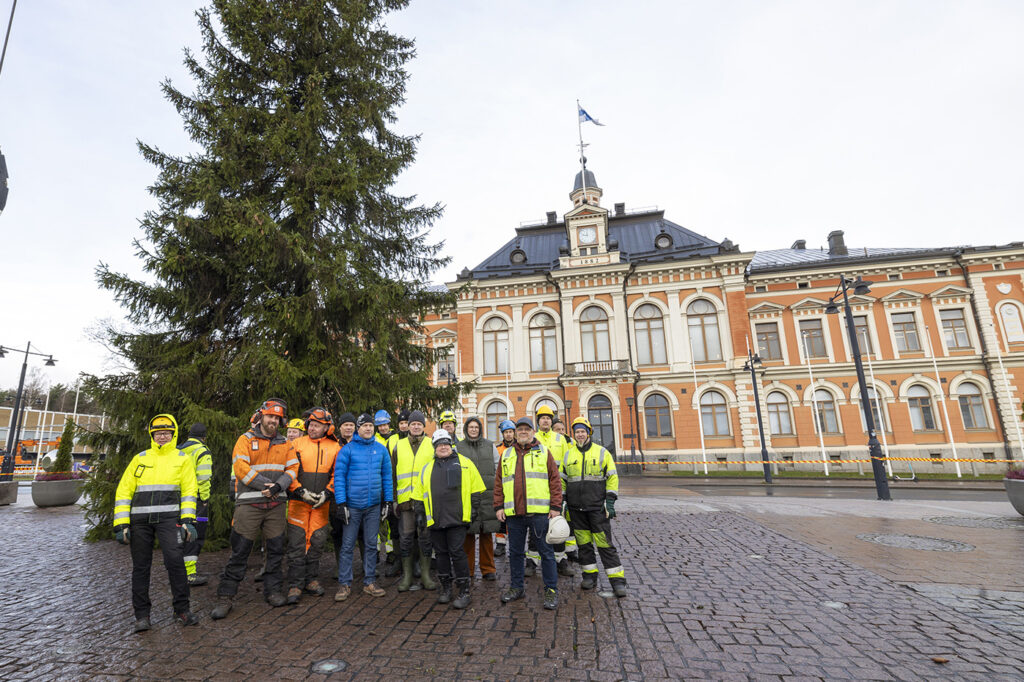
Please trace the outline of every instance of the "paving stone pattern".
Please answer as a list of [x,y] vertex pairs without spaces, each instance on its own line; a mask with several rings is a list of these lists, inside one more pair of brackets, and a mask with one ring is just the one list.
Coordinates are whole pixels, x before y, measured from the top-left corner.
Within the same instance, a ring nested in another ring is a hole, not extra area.
[[[193,606],[203,614],[200,626],[184,629],[172,623],[166,577],[158,557],[153,564],[154,630],[141,635],[130,634],[129,551],[111,542],[87,544],[80,540],[85,523],[78,508],[40,510],[24,505],[0,508],[6,550],[0,573],[0,679],[329,679],[310,668],[323,659],[343,659],[349,666],[331,678],[650,680],[663,679],[1020,679],[1024,674],[1018,641],[998,625],[971,616],[730,512],[684,513],[682,506],[631,507],[625,499],[615,528],[630,585],[631,597],[617,601],[579,590],[579,579],[561,579],[562,604],[556,613],[541,610],[540,577],[528,579],[528,599],[502,607],[497,594],[508,582],[506,562],[500,558],[498,583],[474,582],[473,606],[462,613],[434,603],[434,592],[396,593],[393,579],[382,580],[388,595],[378,600],[358,592],[345,604],[332,602],[334,560],[324,562],[330,594],[277,610],[265,605],[248,579],[228,620],[209,620],[215,582],[193,591]],[[202,556],[201,570],[212,573],[225,563],[225,552]],[[956,555],[930,554],[938,561],[954,561]]]

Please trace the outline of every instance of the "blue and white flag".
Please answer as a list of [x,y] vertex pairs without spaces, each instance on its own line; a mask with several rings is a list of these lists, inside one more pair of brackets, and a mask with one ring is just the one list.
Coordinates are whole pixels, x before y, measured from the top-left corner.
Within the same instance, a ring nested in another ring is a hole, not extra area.
[[605,126],[596,119],[591,116],[578,104],[578,109],[579,123],[591,122],[598,126]]

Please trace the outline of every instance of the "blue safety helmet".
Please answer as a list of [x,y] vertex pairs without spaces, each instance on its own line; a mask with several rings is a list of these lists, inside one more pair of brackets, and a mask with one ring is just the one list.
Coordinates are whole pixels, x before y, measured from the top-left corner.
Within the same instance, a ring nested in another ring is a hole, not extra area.
[[506,419],[499,423],[499,431],[503,432],[506,430],[515,430],[515,423],[508,419]]
[[381,409],[376,412],[374,416],[374,424],[377,426],[388,424],[390,424],[391,419],[389,414],[387,410]]

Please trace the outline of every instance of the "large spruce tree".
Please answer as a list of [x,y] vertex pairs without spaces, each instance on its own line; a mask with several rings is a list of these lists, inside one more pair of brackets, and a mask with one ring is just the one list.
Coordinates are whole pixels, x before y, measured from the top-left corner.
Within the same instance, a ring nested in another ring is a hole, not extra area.
[[432,410],[452,405],[463,386],[432,388],[428,380],[435,354],[418,342],[420,314],[453,304],[452,295],[429,288],[429,277],[447,262],[427,231],[442,209],[391,192],[397,175],[413,162],[417,138],[395,133],[396,109],[403,101],[413,42],[386,30],[384,16],[407,5],[407,0],[217,0],[197,14],[203,40],[203,59],[186,52],[185,63],[196,83],[191,95],[165,81],[162,88],[200,150],[182,157],[140,142],[141,154],[159,170],[151,191],[159,207],[145,214],[135,247],[148,276],[138,280],[99,265],[98,280],[126,309],[127,327],[110,326],[105,333],[107,345],[124,359],[127,372],[93,378],[87,388],[110,417],[106,430],[91,434],[91,445],[105,455],[88,483],[89,538],[109,537],[115,484],[130,456],[149,445],[144,426],[153,414],[169,411],[178,417],[183,435],[192,421],[206,422],[215,461],[212,536],[225,535],[231,511],[225,495],[231,447],[260,401],[271,396],[286,399],[292,416],[313,405],[325,405],[335,413],[411,405]]

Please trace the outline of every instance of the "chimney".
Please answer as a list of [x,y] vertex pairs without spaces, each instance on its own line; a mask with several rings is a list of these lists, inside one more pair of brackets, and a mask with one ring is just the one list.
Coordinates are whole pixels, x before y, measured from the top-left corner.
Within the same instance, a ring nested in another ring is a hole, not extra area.
[[553,225],[557,223],[557,211],[549,211],[546,213],[547,223],[549,225]]
[[805,250],[806,246],[806,240],[800,239],[794,242],[790,248],[797,250]]
[[625,214],[625,202],[614,203],[614,214],[617,216],[621,216]]
[[828,234],[829,254],[831,256],[844,256],[848,255],[848,250],[845,244],[844,237],[844,232],[841,230],[834,230]]

